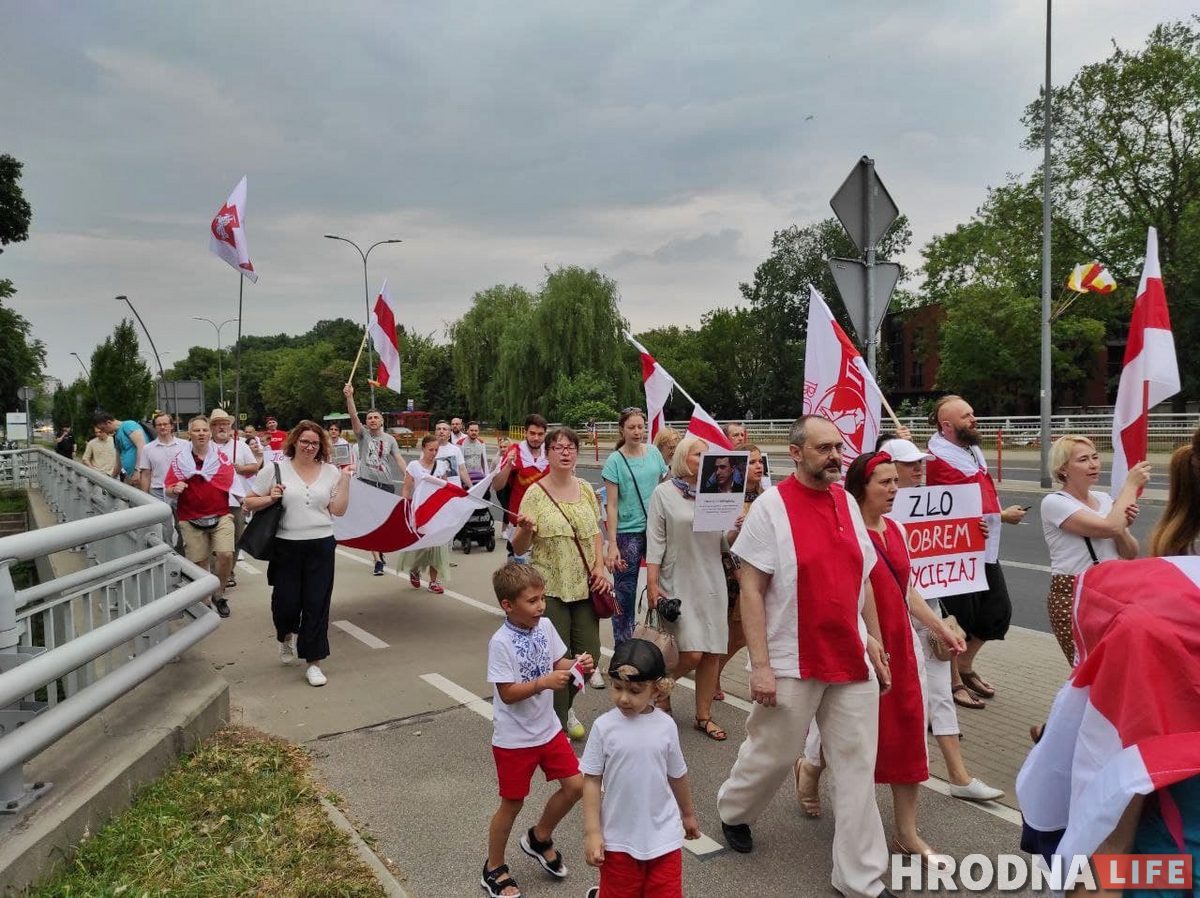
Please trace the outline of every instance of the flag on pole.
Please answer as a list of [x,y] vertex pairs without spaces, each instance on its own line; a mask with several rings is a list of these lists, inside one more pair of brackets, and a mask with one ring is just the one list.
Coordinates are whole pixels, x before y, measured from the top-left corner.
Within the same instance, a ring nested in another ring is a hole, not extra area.
[[212,220],[210,227],[210,250],[234,268],[254,284],[258,277],[250,260],[245,232],[245,215],[247,188],[247,178],[244,176],[235,188],[224,205],[220,208]]
[[1195,684],[1200,683],[1200,557],[1177,557],[1108,562],[1088,568],[1077,580],[1072,621],[1079,663],[1053,703],[1040,741],[1032,748],[1017,778],[1016,790],[1025,823],[1040,835],[1040,845],[1059,837],[1057,851],[1068,863],[1074,855],[1091,855],[1114,828],[1133,796],[1158,791],[1162,819],[1170,831],[1181,818],[1165,788],[1200,773],[1200,704],[1195,699]]
[[717,448],[733,450],[733,446],[722,428],[698,403],[695,402],[687,430],[688,434],[701,438],[709,444],[710,449]]
[[646,395],[646,411],[652,441],[664,425],[664,407],[670,396],[675,385],[673,378],[633,336],[627,332],[625,336],[632,343],[639,353],[641,363],[643,383]]
[[396,309],[389,292],[385,278],[372,310],[368,328],[372,343],[378,358],[378,363],[375,382],[398,393],[401,388],[401,380],[399,347],[396,323]]
[[413,502],[367,485],[358,479],[350,480],[349,503],[345,514],[333,519],[335,537],[340,544],[378,552],[421,549],[445,544],[461,529],[474,511],[488,506],[484,498],[490,485],[490,478],[486,478],[467,491],[459,485],[431,477],[417,485]]
[[1134,304],[1117,395],[1112,428],[1113,455],[1111,490],[1114,496],[1119,493],[1130,467],[1146,459],[1148,447],[1148,410],[1180,391],[1180,380],[1173,337],[1158,258],[1156,229],[1151,227],[1148,231],[1146,258]]
[[1088,293],[1107,294],[1113,292],[1117,285],[1115,280],[1105,267],[1096,261],[1075,266],[1068,278],[1066,284],[1067,289],[1080,293]]
[[844,465],[849,465],[860,453],[873,451],[880,430],[881,410],[881,393],[860,353],[837,322],[821,294],[811,285],[806,337],[805,360],[804,413],[824,416],[835,424],[842,436],[845,446],[842,456]]

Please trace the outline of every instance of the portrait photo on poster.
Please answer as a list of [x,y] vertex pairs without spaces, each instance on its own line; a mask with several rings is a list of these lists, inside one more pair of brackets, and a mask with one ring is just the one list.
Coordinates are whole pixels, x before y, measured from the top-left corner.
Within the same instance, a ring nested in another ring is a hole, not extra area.
[[769,457],[766,453],[761,453],[760,455],[762,466],[762,477],[764,485],[769,485],[770,481],[771,471]]
[[718,450],[702,455],[693,529],[696,533],[731,529],[742,512],[746,483],[746,471],[749,455],[747,451],[734,451]]

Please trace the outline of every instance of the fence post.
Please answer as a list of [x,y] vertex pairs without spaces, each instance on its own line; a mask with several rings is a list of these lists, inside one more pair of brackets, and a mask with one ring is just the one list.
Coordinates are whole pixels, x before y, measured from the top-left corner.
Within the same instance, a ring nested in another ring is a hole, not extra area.
[[1003,428],[997,429],[997,481],[1003,483]]

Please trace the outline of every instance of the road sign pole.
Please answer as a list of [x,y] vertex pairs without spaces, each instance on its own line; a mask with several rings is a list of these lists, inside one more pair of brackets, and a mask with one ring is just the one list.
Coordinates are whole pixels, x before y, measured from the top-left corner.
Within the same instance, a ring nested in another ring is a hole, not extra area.
[[[875,265],[876,253],[875,243],[871,241],[865,248],[866,279],[865,294],[866,319],[872,327],[865,336],[867,355],[867,364],[873,378],[876,372],[876,333],[873,328],[875,303],[873,270]],[[865,232],[868,236],[873,233],[874,205],[874,191],[871,187],[875,178],[874,159],[864,157],[866,169],[866,188],[864,192],[864,210]]]

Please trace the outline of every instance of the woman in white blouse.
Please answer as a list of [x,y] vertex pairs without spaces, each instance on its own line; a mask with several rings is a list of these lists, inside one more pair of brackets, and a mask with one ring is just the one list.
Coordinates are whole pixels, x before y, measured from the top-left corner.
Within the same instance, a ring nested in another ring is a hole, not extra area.
[[350,466],[340,469],[329,463],[330,445],[328,434],[315,421],[303,420],[286,436],[277,483],[274,464],[265,464],[255,478],[243,504],[248,511],[258,511],[281,500],[283,507],[268,569],[268,582],[273,588],[271,603],[281,662],[290,665],[298,655],[307,661],[306,680],[313,686],[323,686],[328,680],[318,664],[329,655],[328,627],[333,586],[336,543],[331,518],[345,513],[349,496]]
[[1066,435],[1054,442],[1050,456],[1050,469],[1063,488],[1044,497],[1041,507],[1042,528],[1050,554],[1051,586],[1047,601],[1047,609],[1053,632],[1069,664],[1075,664],[1072,631],[1072,604],[1075,578],[1093,564],[1117,558],[1131,559],[1137,556],[1140,546],[1128,528],[1138,515],[1137,497],[1140,489],[1147,483],[1151,469],[1146,461],[1132,467],[1115,501],[1108,493],[1091,490],[1099,481],[1101,466],[1098,452],[1090,439],[1076,435]]

